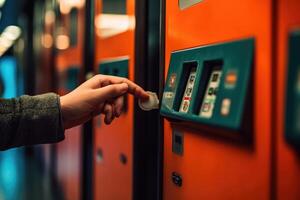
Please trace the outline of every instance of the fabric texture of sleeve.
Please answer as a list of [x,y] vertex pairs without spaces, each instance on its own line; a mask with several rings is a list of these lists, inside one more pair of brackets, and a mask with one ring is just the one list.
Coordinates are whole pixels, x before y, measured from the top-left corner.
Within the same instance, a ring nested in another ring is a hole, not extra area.
[[58,95],[53,93],[46,94],[35,96],[29,96],[25,95],[18,98],[10,99],[0,99],[0,150],[4,150],[15,147],[38,144],[51,143],[58,142],[64,139],[64,131],[60,107],[60,99]]

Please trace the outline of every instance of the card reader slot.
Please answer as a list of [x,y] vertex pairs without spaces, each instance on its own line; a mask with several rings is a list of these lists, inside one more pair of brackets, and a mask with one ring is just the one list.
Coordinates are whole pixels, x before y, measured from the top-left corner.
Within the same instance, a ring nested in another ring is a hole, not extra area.
[[174,110],[180,112],[187,113],[191,104],[191,98],[193,91],[194,85],[196,78],[196,74],[198,63],[197,61],[192,61],[190,62],[184,62],[183,64],[183,68],[182,75],[180,78],[180,83],[186,83],[184,84],[179,84],[178,89],[178,94],[175,99],[174,106]]
[[193,114],[195,114],[199,116],[200,117],[207,118],[211,118],[212,116],[217,96],[218,88],[220,84],[222,73],[223,60],[222,59],[218,59],[216,60],[204,61],[203,65],[203,69],[200,80],[198,89],[197,98],[200,101],[196,101],[195,109],[193,110]]

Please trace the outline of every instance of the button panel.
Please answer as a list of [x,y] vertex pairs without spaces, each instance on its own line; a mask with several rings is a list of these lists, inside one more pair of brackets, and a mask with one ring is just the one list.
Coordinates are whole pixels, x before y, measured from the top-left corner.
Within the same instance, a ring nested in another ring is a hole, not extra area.
[[174,122],[185,121],[189,123],[194,123],[192,127],[204,128],[203,126],[193,126],[197,124],[202,125],[202,124],[220,128],[225,127],[236,131],[251,128],[246,123],[247,116],[252,116],[251,113],[244,114],[244,112],[252,112],[251,105],[253,102],[249,96],[252,92],[251,81],[254,53],[254,38],[212,45],[208,45],[201,47],[195,47],[190,49],[175,51],[171,55],[167,78],[162,99],[160,113],[169,120]]

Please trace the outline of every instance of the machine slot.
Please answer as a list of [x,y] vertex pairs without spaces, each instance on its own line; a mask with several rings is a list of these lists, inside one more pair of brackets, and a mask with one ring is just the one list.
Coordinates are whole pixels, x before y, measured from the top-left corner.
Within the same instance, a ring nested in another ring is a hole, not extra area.
[[204,63],[204,67],[203,72],[200,83],[201,85],[199,88],[199,93],[198,93],[201,100],[199,105],[197,107],[195,115],[196,114],[203,118],[207,118],[208,119],[212,117],[216,101],[220,83],[222,75],[222,71],[223,61],[221,60],[214,60],[212,61],[205,61]]
[[192,96],[194,88],[196,77],[197,65],[199,64],[195,61],[191,62],[187,62],[183,64],[182,81],[180,82],[184,83],[186,83],[178,88],[181,95],[179,95],[180,99],[176,102],[179,102],[175,110],[180,112],[183,113],[188,113],[192,100]]

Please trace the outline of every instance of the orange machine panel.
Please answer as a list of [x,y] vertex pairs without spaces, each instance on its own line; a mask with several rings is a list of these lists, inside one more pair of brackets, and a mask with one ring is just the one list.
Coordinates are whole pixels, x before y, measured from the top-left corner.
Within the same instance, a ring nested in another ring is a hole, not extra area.
[[277,103],[276,101],[277,108],[276,123],[275,127],[277,132],[277,180],[277,199],[282,200],[293,200],[300,199],[300,192],[299,188],[300,182],[300,157],[294,146],[288,144],[285,138],[284,123],[286,98],[285,100],[286,92],[286,82],[288,62],[288,38],[290,33],[300,26],[300,15],[299,11],[300,5],[300,1],[296,0],[279,0],[278,4],[278,55],[277,59],[278,67],[276,84],[277,92]]
[[[178,1],[166,1],[166,48],[165,52],[166,62],[166,74],[167,74],[170,56],[173,51],[211,44],[232,41],[251,37],[255,38],[254,78],[252,84],[254,89],[253,94],[254,109],[253,142],[247,145],[210,133],[189,128],[173,126],[165,119],[164,124],[164,158],[163,199],[167,200],[202,199],[216,200],[223,199],[237,200],[256,199],[265,200],[270,198],[270,127],[271,112],[270,108],[271,76],[271,0],[262,1],[248,0],[241,1],[237,0],[220,1],[206,0],[181,11],[178,5]],[[172,153],[172,132],[175,128],[184,134],[183,156]],[[172,181],[172,172],[180,174],[182,178],[182,187],[177,187]]]
[[[57,145],[57,170],[58,180],[62,189],[63,193],[65,199],[70,200],[75,200],[80,199],[81,183],[80,179],[81,173],[81,126],[66,130],[65,135],[66,136],[65,140],[58,144]],[[77,41],[77,45],[68,48],[63,50],[58,51],[56,58],[56,66],[59,76],[59,94],[63,95],[69,92],[70,89],[67,89],[66,86],[68,79],[66,72],[69,67],[76,66],[81,67],[83,62],[83,40],[84,20],[84,9],[78,9]],[[66,15],[62,15],[62,20],[66,20],[68,17],[67,13]],[[77,84],[75,82],[74,86]]]
[[[94,179],[94,195],[95,199],[104,200],[119,199],[128,200],[132,199],[132,184],[133,152],[133,98],[128,95],[128,107],[126,112],[124,113],[110,125],[105,125],[101,116],[95,118],[95,125],[94,129],[95,135],[95,148],[94,152],[95,164],[94,170],[95,174]],[[102,11],[103,1],[96,1],[95,29],[96,31],[96,53],[95,57],[96,61],[96,70],[99,74],[99,64],[104,61],[116,59],[125,56],[129,58],[129,64],[128,69],[129,79],[134,80],[134,0],[126,0],[126,14],[103,14]],[[107,27],[106,24],[117,24],[119,25]]]

